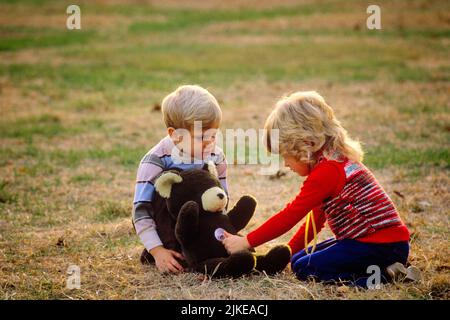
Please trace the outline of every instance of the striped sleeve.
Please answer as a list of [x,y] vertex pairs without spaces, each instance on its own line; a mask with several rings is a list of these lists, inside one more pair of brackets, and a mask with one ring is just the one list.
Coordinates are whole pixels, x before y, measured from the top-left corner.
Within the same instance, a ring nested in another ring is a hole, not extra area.
[[162,245],[162,243],[157,232],[155,223],[153,219],[148,217],[151,209],[149,208],[145,208],[145,206],[151,206],[151,204],[139,203],[133,207],[134,216],[145,216],[147,217],[136,221],[134,224],[136,232],[146,249],[149,250]]
[[162,159],[153,154],[147,154],[141,161],[137,174],[133,204],[133,220],[136,232],[147,250],[150,250],[157,246],[163,245],[158,235],[153,217],[153,208],[151,203],[154,197],[155,188],[154,185],[154,181],[164,169],[164,163]]
[[140,165],[138,169],[135,190],[135,194],[133,203],[135,204],[139,202],[152,202],[155,190],[154,185],[154,181],[158,176],[164,169],[164,161],[157,156],[152,154],[147,154],[141,161]]

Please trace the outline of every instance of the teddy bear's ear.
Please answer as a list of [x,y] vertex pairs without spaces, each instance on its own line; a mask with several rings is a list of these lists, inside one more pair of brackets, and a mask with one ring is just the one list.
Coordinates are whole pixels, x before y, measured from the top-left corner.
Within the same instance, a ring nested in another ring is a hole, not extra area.
[[216,167],[216,166],[213,161],[208,161],[208,162],[204,164],[203,169],[208,171],[217,178],[218,178],[218,173]]
[[172,186],[173,184],[182,182],[182,177],[178,174],[174,172],[167,172],[163,174],[155,181],[155,188],[158,193],[164,198],[169,198],[171,193]]

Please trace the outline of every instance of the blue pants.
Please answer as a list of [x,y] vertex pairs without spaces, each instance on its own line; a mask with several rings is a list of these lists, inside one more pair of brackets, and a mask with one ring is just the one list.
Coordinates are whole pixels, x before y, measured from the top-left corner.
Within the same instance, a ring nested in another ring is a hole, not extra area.
[[[372,265],[379,266],[381,273],[381,283],[387,282],[386,267],[396,262],[406,264],[409,252],[409,244],[407,241],[403,242],[387,243],[366,243],[350,239],[339,240],[329,239],[317,245],[314,253],[310,254],[306,254],[305,250],[298,251],[291,259],[291,268],[299,280],[305,280],[310,277],[312,277],[319,281],[330,282],[343,281],[355,286],[367,287],[367,279],[371,276],[372,272],[367,273],[367,268]],[[311,246],[307,251],[311,253]]]

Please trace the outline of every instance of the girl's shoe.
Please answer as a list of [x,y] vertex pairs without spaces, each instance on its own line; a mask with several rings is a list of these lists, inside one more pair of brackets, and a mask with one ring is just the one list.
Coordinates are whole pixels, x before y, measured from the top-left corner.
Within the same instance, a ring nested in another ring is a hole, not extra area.
[[390,277],[392,281],[401,281],[405,278],[407,274],[407,270],[405,266],[401,263],[399,262],[397,262],[387,267],[386,270],[387,273]]
[[407,269],[407,275],[405,279],[407,281],[417,282],[422,281],[422,274],[419,268],[418,268],[414,266],[409,266]]
[[421,272],[418,268],[414,266],[410,266],[407,268],[402,264],[398,262],[395,263],[387,267],[386,271],[393,281],[404,281],[411,282],[420,281],[422,280],[422,276]]

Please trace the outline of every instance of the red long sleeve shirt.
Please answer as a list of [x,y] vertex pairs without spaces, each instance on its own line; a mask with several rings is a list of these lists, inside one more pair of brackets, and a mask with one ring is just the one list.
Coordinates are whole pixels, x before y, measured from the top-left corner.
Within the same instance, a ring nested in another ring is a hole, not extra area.
[[[344,162],[340,162],[329,160],[324,160],[315,166],[310,174],[304,182],[299,194],[282,210],[270,218],[258,228],[247,235],[247,240],[252,247],[255,247],[280,236],[290,230],[312,210],[317,232],[322,229],[326,221],[326,214],[321,210],[321,206],[324,201],[335,197],[340,193],[346,182],[346,177],[344,169]],[[409,241],[409,231],[403,223],[401,226],[388,227],[377,231],[366,236],[357,238],[358,241],[376,243],[386,243],[404,241]],[[304,223],[288,243],[294,253],[306,247],[304,238],[305,234],[306,224]],[[312,228],[310,225],[307,240],[308,244],[314,237]]]

